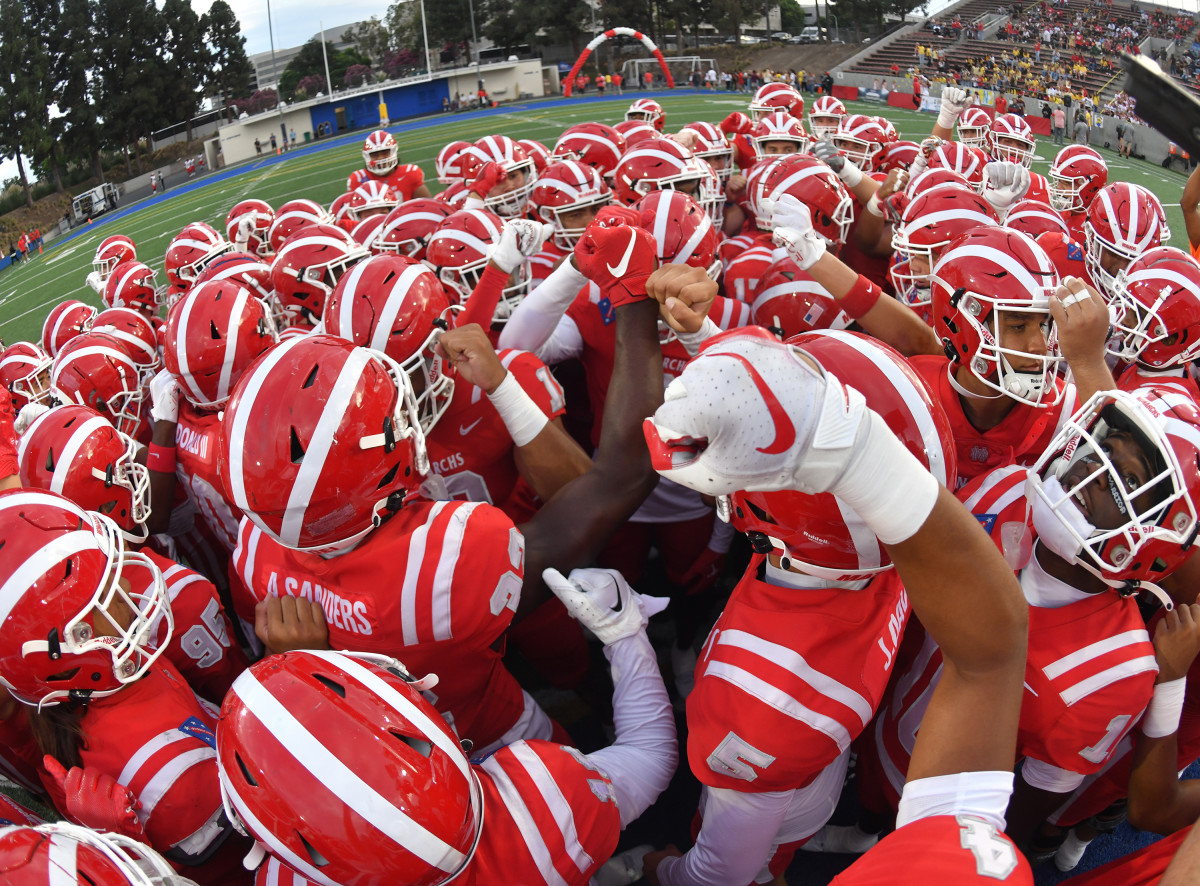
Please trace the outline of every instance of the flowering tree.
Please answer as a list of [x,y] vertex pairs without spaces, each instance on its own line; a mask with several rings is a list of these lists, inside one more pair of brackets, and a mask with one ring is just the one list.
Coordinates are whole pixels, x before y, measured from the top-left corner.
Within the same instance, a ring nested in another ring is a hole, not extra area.
[[297,95],[306,96],[312,96],[318,93],[327,93],[328,91],[325,78],[320,75],[313,74],[304,77],[299,80],[296,89]]
[[349,67],[346,71],[344,78],[345,85],[351,87],[357,87],[372,76],[372,69],[366,65],[356,64]]

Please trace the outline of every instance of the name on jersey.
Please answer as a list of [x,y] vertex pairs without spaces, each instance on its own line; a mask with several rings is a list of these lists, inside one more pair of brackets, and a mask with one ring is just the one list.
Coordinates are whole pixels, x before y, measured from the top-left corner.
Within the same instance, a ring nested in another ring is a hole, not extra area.
[[[290,576],[283,578],[283,592],[291,596],[300,597],[319,603],[324,611],[329,624],[341,630],[366,636],[373,635],[373,626],[368,617],[365,602],[348,600],[331,589],[307,580],[302,581]],[[272,572],[269,577],[267,590],[268,596],[280,596],[278,572]]]
[[690,362],[689,358],[683,357],[668,357],[664,355],[663,360],[663,371],[668,380],[679,376]]
[[878,645],[885,657],[885,670],[890,670],[894,661],[903,633],[907,618],[908,610],[908,600],[906,591],[902,589],[894,610],[889,616],[887,628],[888,637],[881,636],[877,638]]
[[431,459],[430,464],[431,469],[434,473],[441,474],[451,473],[465,465],[465,458],[461,452],[456,452],[441,459],[435,460]]
[[191,455],[203,460],[207,460],[209,456],[209,439],[208,435],[200,433],[179,423],[176,427],[176,447],[183,449]]

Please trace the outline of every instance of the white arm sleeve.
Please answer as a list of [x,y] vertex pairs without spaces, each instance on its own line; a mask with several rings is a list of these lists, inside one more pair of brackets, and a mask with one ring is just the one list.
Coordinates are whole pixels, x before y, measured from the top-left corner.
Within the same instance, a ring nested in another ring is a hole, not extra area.
[[678,748],[674,717],[654,652],[643,630],[636,634],[619,640],[604,648],[604,654],[610,661],[614,686],[613,702],[615,737],[613,745],[587,755],[588,762],[607,775],[613,785],[623,828],[640,816],[667,787],[678,763]]
[[584,275],[572,266],[569,258],[560,263],[557,268],[519,303],[501,332],[498,342],[499,348],[514,348],[537,353],[539,348],[549,339],[569,307],[588,281]]
[[706,788],[702,827],[694,845],[683,857],[663,858],[656,871],[661,886],[724,886],[752,883],[767,862],[791,802],[794,791],[744,793],[728,789]]
[[1021,776],[1031,787],[1055,793],[1069,793],[1078,788],[1085,778],[1083,774],[1076,773],[1033,758],[1026,758],[1021,768]]
[[897,829],[911,822],[930,817],[946,815],[974,815],[984,819],[1003,832],[1005,825],[1005,816],[1013,788],[1014,774],[1006,771],[969,771],[914,780],[905,784],[899,804],[896,822]]

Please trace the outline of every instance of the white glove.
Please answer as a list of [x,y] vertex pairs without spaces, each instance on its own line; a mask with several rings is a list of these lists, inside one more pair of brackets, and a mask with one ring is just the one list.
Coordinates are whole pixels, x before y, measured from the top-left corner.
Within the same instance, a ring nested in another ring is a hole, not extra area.
[[160,422],[178,423],[180,390],[177,380],[169,370],[163,368],[156,373],[149,384],[152,405],[151,410],[151,416],[156,424]]
[[946,86],[941,93],[941,102],[937,124],[941,127],[952,130],[957,121],[970,102],[969,93],[960,87]]
[[845,156],[846,155],[829,140],[817,141],[813,148],[813,154],[830,168],[848,187],[853,188],[861,181],[863,174],[859,168]]
[[20,436],[24,434],[37,418],[49,411],[51,407],[40,403],[32,402],[26,404],[20,411],[14,421],[14,430],[16,435]]
[[813,229],[809,207],[792,195],[786,194],[776,201],[766,201],[774,231],[773,242],[777,245],[783,247],[800,268],[807,271],[826,253],[826,241]]
[[650,616],[663,610],[669,601],[664,598],[644,597],[633,590],[617,570],[589,568],[571,570],[569,578],[554,568],[543,570],[542,576],[548,587],[563,603],[573,618],[589,630],[606,646],[626,637],[633,636],[644,630]]
[[243,217],[239,221],[234,240],[234,245],[238,251],[246,251],[250,235],[254,229],[254,223],[252,219]]
[[503,271],[510,274],[528,258],[538,253],[548,238],[552,235],[554,230],[552,225],[527,219],[512,219],[504,222],[500,237],[489,258]]
[[98,293],[103,293],[106,284],[102,281],[98,272],[92,271],[87,275],[86,280],[87,285],[94,291]]
[[810,494],[829,492],[839,496],[886,545],[909,539],[926,520],[938,496],[939,483],[897,439],[880,416],[869,409],[862,394],[827,373],[799,349],[776,341],[766,331],[747,331],[721,338],[699,354],[665,390],[663,404],[643,425],[654,468],[664,477],[707,495],[722,495],[740,491],[795,490]]
[[998,213],[1002,219],[1014,204],[1024,198],[1030,186],[1031,180],[1029,170],[1019,164],[1001,161],[994,161],[986,164],[984,168],[982,196]]
[[941,138],[934,136],[930,136],[920,142],[920,150],[915,160],[909,168],[909,180],[910,182],[925,171],[928,167],[928,156],[939,146],[944,142]]

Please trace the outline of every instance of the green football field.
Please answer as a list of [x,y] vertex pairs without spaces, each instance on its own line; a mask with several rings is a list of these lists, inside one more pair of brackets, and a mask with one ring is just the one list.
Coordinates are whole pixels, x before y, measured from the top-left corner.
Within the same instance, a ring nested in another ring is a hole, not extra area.
[[[134,204],[123,206],[117,213],[53,242],[42,255],[0,271],[0,335],[6,343],[39,337],[43,320],[50,307],[70,297],[99,305],[98,297],[84,284],[96,246],[106,236],[119,233],[132,237],[140,259],[159,271],[159,283],[166,281],[162,273],[163,255],[172,237],[189,221],[206,221],[223,231],[226,211],[239,200],[255,197],[277,206],[289,199],[305,197],[327,204],[344,191],[347,175],[362,166],[361,132],[209,175]],[[399,141],[402,161],[419,163],[435,191],[434,160],[439,149],[450,140],[474,140],[491,132],[539,140],[551,146],[565,127],[588,120],[617,123],[638,92],[629,92],[623,97],[553,100],[508,105],[496,111],[471,112],[398,124],[390,129]],[[1120,160],[1115,152],[1103,150],[1112,177],[1140,184],[1155,192],[1166,207],[1175,245],[1186,249],[1186,237],[1178,202],[1186,176],[1144,162]],[[730,111],[745,109],[749,96],[722,93],[709,96],[688,91],[677,95],[655,95],[667,111],[669,130],[697,120],[720,122]],[[855,112],[878,113],[884,109],[905,138],[919,140],[931,131],[933,115],[867,103],[850,103]],[[1040,139],[1034,171],[1045,172],[1056,150],[1049,139]]]

